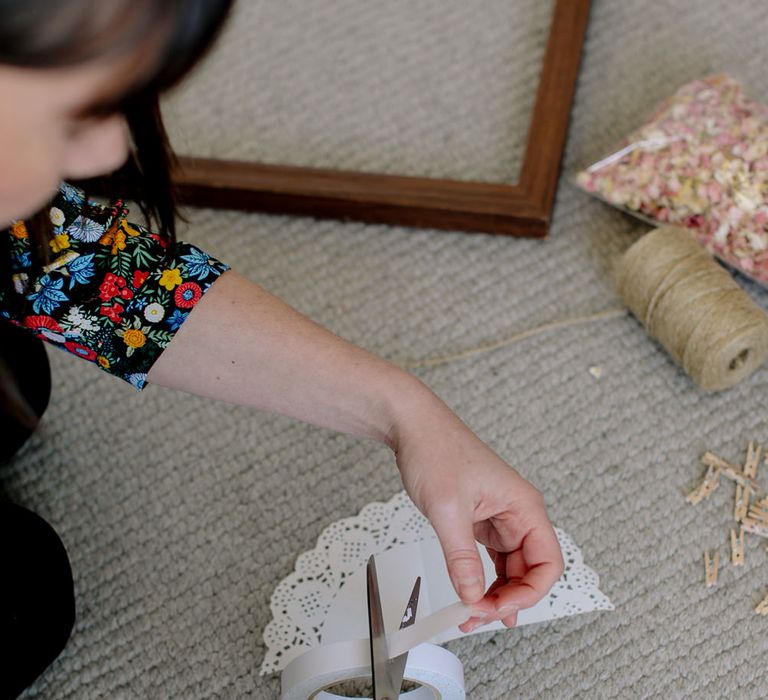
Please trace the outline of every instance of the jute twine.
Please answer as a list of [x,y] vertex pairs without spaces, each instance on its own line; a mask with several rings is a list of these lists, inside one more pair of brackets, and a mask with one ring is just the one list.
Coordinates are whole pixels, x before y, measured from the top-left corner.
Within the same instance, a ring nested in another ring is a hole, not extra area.
[[635,243],[619,260],[616,267],[616,281],[619,293],[635,316],[643,323],[649,334],[660,342],[674,359],[695,382],[705,390],[716,391],[731,387],[753,372],[768,358],[768,316],[733,279],[695,240],[691,233],[679,227],[667,226],[651,232]]

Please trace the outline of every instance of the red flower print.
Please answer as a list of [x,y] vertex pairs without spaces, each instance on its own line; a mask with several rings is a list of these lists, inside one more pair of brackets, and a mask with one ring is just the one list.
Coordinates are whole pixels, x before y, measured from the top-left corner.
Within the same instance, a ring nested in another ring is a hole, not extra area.
[[126,287],[126,280],[122,277],[108,272],[99,288],[100,292],[99,296],[102,301],[110,301],[114,296],[119,296],[124,299],[129,299],[133,296],[133,292]]
[[53,317],[39,315],[37,316],[29,316],[24,319],[24,326],[31,329],[39,331],[41,329],[45,328],[59,333],[63,333],[63,330]]
[[59,343],[64,342],[65,338],[64,331],[54,318],[40,314],[35,316],[29,316],[23,319],[23,324],[19,324],[30,329],[39,337],[44,340],[55,343]]
[[111,306],[102,306],[100,310],[101,315],[107,316],[113,323],[118,323],[122,320],[120,316],[124,309],[119,303],[115,303]]
[[150,237],[158,243],[163,249],[168,247],[168,240],[155,233],[150,233]]
[[108,301],[119,293],[119,289],[115,282],[118,277],[109,271],[105,276],[99,288],[100,292],[100,298],[104,301]]
[[70,341],[69,341],[64,344],[65,349],[74,354],[86,360],[93,361],[97,359],[97,353],[83,345]]
[[113,204],[110,212],[110,216],[115,219],[121,214],[127,213],[124,204],[124,200],[118,198]]
[[186,309],[192,308],[202,296],[202,292],[199,285],[193,282],[185,282],[177,287],[174,294],[174,301],[179,308]]
[[133,285],[134,289],[138,289],[145,282],[149,275],[149,272],[144,272],[139,270],[135,270],[133,276]]

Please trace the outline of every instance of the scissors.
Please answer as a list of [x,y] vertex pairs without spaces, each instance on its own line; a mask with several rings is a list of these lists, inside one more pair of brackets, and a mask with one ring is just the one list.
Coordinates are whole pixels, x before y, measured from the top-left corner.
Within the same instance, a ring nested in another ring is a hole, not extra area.
[[[374,700],[397,700],[400,696],[400,690],[408,655],[408,651],[392,659],[388,659],[388,649],[374,556],[368,559],[367,571],[368,615],[370,639],[371,661]],[[420,587],[421,577],[417,577],[400,624],[400,630],[415,623]]]

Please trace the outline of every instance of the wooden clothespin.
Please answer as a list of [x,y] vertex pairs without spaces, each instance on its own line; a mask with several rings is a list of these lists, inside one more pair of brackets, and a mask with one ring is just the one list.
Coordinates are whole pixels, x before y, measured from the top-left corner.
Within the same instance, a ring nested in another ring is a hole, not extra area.
[[730,529],[731,555],[731,562],[733,566],[743,566],[744,562],[744,526],[740,527],[738,538],[735,529]]
[[762,508],[756,504],[754,504],[749,508],[748,517],[758,521],[768,526],[768,510]]
[[768,497],[764,498],[754,502],[753,506],[761,509],[768,510]]
[[711,559],[708,551],[704,551],[705,577],[705,582],[707,587],[712,587],[717,583],[719,560],[719,552],[715,552],[713,557]]
[[708,465],[707,471],[701,484],[688,494],[686,501],[691,504],[694,505],[709,497],[719,484],[720,468],[713,465]]
[[747,517],[741,520],[744,531],[753,534],[766,538],[768,538],[768,523],[764,523],[749,517]]
[[768,615],[768,594],[758,605],[755,609],[755,612],[760,615]]
[[743,486],[749,485],[754,491],[758,491],[758,485],[751,477],[747,477],[739,468],[731,464],[711,453],[707,451],[702,458],[702,462],[707,466],[712,466],[717,467],[724,476]]
[[734,511],[734,520],[739,521],[746,517],[749,509],[750,498],[753,490],[749,486],[743,487],[737,483],[736,487],[736,491]]
[[762,450],[760,446],[755,447],[755,446],[751,441],[748,447],[747,456],[744,467],[743,472],[746,477],[752,479],[756,478],[757,467],[760,460]]

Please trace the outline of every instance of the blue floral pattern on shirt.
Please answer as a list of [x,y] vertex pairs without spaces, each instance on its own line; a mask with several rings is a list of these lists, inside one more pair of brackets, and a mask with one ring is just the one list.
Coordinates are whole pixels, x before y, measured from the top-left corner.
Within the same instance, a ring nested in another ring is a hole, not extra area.
[[34,278],[30,277],[32,260],[29,238],[24,221],[18,221],[0,235],[10,236],[11,266],[16,298],[11,300],[0,290],[0,316],[29,329],[43,340],[96,364],[140,389],[144,387],[147,373],[203,295],[228,267],[191,244],[180,242],[173,246],[163,237],[127,220],[128,210],[120,200],[108,208],[85,198],[83,191],[63,182],[50,210],[53,236],[49,244],[52,252],[51,262]]

